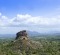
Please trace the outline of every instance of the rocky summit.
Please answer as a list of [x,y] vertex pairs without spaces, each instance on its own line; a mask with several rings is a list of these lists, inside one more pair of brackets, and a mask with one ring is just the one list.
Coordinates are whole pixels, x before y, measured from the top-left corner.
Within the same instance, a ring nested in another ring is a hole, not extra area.
[[23,40],[28,40],[28,35],[26,31],[27,30],[23,30],[19,32],[16,34],[16,40],[19,39],[23,39],[21,40],[25,39]]

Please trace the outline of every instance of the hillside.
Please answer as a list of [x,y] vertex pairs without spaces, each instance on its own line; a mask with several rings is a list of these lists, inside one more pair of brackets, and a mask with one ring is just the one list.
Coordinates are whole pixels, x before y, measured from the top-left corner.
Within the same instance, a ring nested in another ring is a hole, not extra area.
[[[17,53],[19,55],[26,55],[37,54],[36,50],[42,48],[41,42],[40,44],[37,40],[37,42],[29,39],[29,37],[26,31],[27,30],[24,30],[19,32],[16,34],[16,36],[15,40],[10,42],[11,43],[3,44],[6,46],[3,48],[7,48],[4,50],[8,51],[6,50],[10,51],[9,50],[13,51],[13,54]],[[7,52],[7,54],[8,54],[8,53]]]
[[49,38],[32,38],[34,37],[30,38],[29,37],[29,36],[27,32],[25,31],[27,30],[21,30],[23,31],[18,31],[20,32],[16,33],[16,38],[11,40],[12,39],[8,40],[3,39],[5,40],[0,39],[2,40],[0,43],[0,55],[60,55],[60,38],[56,37],[58,38],[51,38],[53,37]]

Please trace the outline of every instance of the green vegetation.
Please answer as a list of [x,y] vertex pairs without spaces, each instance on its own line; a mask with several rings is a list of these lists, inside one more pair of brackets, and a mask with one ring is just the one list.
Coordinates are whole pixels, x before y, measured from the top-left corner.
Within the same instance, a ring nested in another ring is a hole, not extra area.
[[[39,42],[40,43],[42,47],[36,49],[30,48],[28,49],[30,50],[24,50],[26,49],[24,45],[24,48],[20,48],[23,50],[15,49],[14,50],[14,45],[11,41],[15,39],[5,40],[7,39],[1,39],[0,42],[0,55],[60,55],[60,37],[53,37],[49,38],[30,38],[36,42]],[[15,46],[15,48],[17,47],[19,46]],[[17,42],[17,44],[18,44],[18,43]]]

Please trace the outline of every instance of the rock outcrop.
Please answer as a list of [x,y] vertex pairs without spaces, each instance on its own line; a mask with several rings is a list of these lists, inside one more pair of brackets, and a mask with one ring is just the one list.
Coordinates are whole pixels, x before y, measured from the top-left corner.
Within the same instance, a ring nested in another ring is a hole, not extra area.
[[16,34],[16,40],[19,39],[23,39],[27,40],[28,39],[28,35],[26,31],[27,30],[23,30],[19,32]]

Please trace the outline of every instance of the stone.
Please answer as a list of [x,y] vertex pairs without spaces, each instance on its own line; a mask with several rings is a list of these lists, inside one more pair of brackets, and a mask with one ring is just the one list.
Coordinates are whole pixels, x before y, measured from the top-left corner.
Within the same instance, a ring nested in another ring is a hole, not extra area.
[[18,38],[23,39],[27,39],[28,37],[26,30],[23,30],[19,32],[16,34],[16,39],[20,39]]

